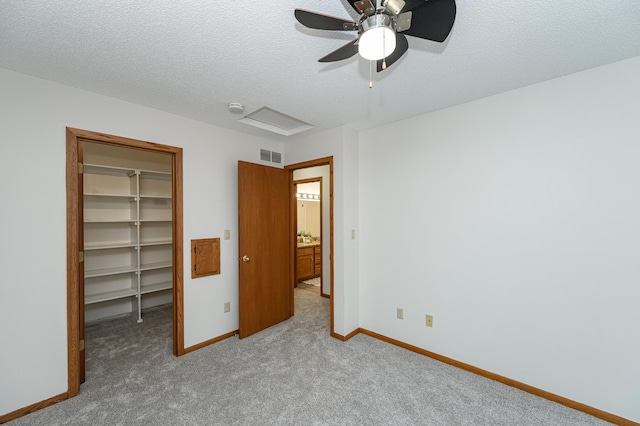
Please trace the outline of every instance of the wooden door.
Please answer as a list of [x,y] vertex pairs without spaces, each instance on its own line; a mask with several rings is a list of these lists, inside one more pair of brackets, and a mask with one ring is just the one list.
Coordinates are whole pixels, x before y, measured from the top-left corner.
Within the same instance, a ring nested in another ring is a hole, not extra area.
[[291,309],[292,291],[289,274],[289,210],[289,192],[288,171],[281,169],[239,161],[238,166],[239,232],[239,337],[243,338],[258,332],[287,319],[292,315]]

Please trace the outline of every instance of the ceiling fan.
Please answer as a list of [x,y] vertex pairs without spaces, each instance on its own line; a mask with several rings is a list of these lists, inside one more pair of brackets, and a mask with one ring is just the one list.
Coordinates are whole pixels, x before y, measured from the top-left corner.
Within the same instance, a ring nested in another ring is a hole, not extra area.
[[347,59],[358,53],[365,59],[377,61],[377,71],[380,72],[397,61],[408,49],[407,35],[443,43],[450,32],[454,22],[456,13],[456,0],[383,0],[379,8],[370,0],[348,0],[351,6],[361,15],[357,22],[301,9],[295,9],[295,17],[302,25],[313,29],[347,31],[358,31],[358,37],[320,59],[319,62],[332,62]]

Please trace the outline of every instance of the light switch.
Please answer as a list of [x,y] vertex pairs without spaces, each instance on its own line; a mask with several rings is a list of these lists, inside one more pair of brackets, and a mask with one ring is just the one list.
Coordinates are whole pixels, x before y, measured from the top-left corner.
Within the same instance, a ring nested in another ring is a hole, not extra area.
[[225,231],[224,229],[224,240],[230,240],[230,230],[226,229]]
[[356,233],[355,229],[352,229],[351,232],[351,240],[355,240],[355,231]]

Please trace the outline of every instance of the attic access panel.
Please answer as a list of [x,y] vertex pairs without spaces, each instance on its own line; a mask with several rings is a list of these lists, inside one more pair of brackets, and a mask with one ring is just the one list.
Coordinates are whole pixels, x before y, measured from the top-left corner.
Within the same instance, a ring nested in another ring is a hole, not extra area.
[[314,127],[307,123],[287,115],[266,107],[262,107],[256,111],[238,120],[240,122],[255,127],[282,135],[286,136],[290,136],[312,128]]

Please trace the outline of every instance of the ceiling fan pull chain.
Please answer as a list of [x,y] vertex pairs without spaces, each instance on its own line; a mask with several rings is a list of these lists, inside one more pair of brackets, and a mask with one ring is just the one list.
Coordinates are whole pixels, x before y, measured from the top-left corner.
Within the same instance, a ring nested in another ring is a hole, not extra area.
[[383,32],[383,53],[382,66],[382,70],[385,70],[386,68],[386,54],[385,49],[386,43],[385,38],[386,40],[386,32]]
[[373,87],[372,80],[372,76],[373,62],[375,61],[371,60],[370,63],[370,77],[369,88],[371,89]]

